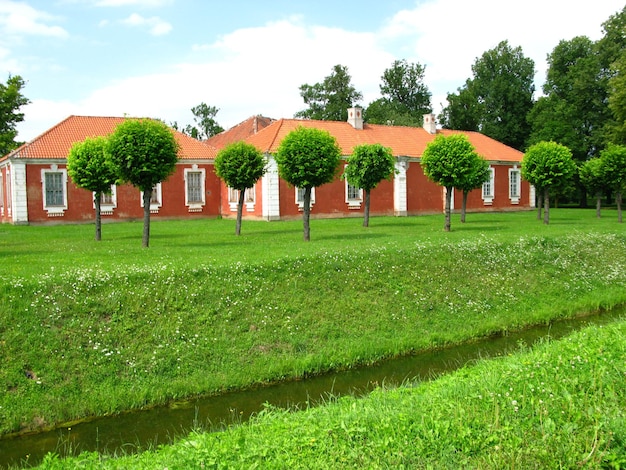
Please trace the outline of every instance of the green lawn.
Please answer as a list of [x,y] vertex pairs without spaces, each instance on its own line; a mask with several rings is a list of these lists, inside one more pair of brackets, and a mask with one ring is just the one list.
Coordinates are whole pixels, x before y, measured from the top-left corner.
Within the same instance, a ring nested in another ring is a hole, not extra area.
[[535,212],[471,214],[463,226],[455,215],[451,233],[443,233],[443,216],[371,219],[371,228],[362,228],[360,219],[312,220],[311,243],[303,243],[301,221],[267,222],[244,221],[241,237],[234,237],[234,220],[153,221],[150,249],[141,249],[141,223],[105,224],[102,243],[93,242],[93,225],[57,226],[0,226],[0,389],[0,434],[36,429],[84,417],[114,413],[181,398],[370,363],[381,358],[458,343],[497,332],[626,303],[626,235],[609,210],[599,221],[592,210],[552,209],[549,227],[535,220]]

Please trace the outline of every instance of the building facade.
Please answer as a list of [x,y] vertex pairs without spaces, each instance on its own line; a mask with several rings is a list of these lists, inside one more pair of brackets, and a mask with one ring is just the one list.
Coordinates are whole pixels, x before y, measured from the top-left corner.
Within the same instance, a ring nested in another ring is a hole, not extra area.
[[[390,148],[396,161],[396,173],[391,181],[382,181],[371,193],[371,215],[401,216],[440,213],[444,210],[445,189],[427,179],[421,167],[421,155],[426,147],[438,134],[449,135],[460,131],[438,130],[433,115],[424,115],[424,127],[372,125],[363,122],[361,108],[351,108],[347,122],[283,119],[277,120],[255,116],[208,140],[201,142],[172,129],[180,147],[179,161],[174,174],[154,188],[151,212],[155,218],[235,217],[239,193],[222,183],[214,173],[214,160],[219,150],[230,143],[243,140],[254,145],[264,153],[268,161],[266,174],[246,193],[243,217],[269,221],[301,217],[304,193],[298,188],[291,187],[281,178],[273,156],[284,137],[299,126],[314,127],[328,132],[336,139],[346,159],[356,144],[377,143]],[[125,118],[110,117],[70,116],[38,137],[0,159],[0,222],[19,224],[38,223],[89,222],[95,219],[93,194],[74,185],[67,173],[67,156],[72,145],[89,137],[110,135]],[[523,153],[476,132],[462,132],[490,165],[491,178],[482,188],[470,192],[467,203],[467,211],[500,211],[529,209],[534,206],[535,196],[531,186],[521,179],[520,167]],[[313,189],[311,217],[358,217],[363,215],[364,195],[362,189],[353,187],[338,176],[334,182]],[[143,215],[142,196],[139,190],[129,185],[112,186],[111,195],[103,196],[101,203],[103,220],[124,220],[141,219]],[[463,194],[456,190],[453,195],[453,208],[460,209]],[[339,176],[343,172],[344,161],[338,171]]]

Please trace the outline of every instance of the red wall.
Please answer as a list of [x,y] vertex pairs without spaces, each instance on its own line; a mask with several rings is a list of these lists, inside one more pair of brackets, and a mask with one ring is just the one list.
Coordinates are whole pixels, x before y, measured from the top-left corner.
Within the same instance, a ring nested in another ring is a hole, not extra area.
[[[62,217],[49,217],[43,205],[41,170],[50,168],[50,164],[30,164],[26,167],[28,210],[29,222],[37,223],[46,222],[85,222],[94,220],[95,216],[93,205],[92,192],[76,187],[68,177],[67,192],[67,209]],[[157,213],[153,213],[151,217],[156,218],[169,218],[215,216],[219,215],[220,187],[219,181],[215,174],[213,165],[207,164],[198,165],[198,169],[205,169],[206,173],[205,186],[205,204],[201,212],[190,212],[185,202],[184,168],[192,168],[191,163],[181,163],[176,166],[176,171],[166,181],[162,182],[162,204]],[[114,210],[112,215],[102,215],[103,221],[110,220],[118,220],[139,219],[143,217],[139,189],[127,184],[116,187],[117,206]],[[66,169],[65,165],[59,164],[58,169]]]

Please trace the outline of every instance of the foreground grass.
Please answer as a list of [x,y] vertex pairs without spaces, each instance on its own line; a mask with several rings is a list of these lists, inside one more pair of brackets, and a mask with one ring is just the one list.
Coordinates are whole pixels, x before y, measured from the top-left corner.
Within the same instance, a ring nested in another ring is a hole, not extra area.
[[441,232],[442,217],[373,219],[371,230],[361,228],[358,220],[320,220],[313,223],[313,243],[302,243],[300,222],[245,223],[243,238],[232,236],[232,221],[165,222],[154,225],[151,249],[141,251],[139,224],[115,224],[105,226],[106,243],[91,242],[92,226],[28,227],[0,227],[3,262],[0,273],[0,389],[0,434],[46,427],[88,416],[110,414],[181,398],[370,363],[384,357],[456,343],[505,330],[626,303],[626,238],[622,227],[609,220],[596,221],[592,211],[553,211],[549,228],[536,222],[532,213],[470,215],[470,222],[447,235]]
[[185,469],[192,468],[305,468],[309,469],[362,468],[624,468],[626,464],[626,342],[626,320],[604,327],[590,327],[557,342],[546,342],[530,351],[482,362],[431,382],[389,390],[380,389],[361,399],[347,397],[329,401],[325,406],[294,413],[276,409],[268,409],[248,423],[214,434],[193,433],[180,442],[136,455],[114,458],[88,453],[64,461],[52,453],[47,456],[40,469],[89,468]]

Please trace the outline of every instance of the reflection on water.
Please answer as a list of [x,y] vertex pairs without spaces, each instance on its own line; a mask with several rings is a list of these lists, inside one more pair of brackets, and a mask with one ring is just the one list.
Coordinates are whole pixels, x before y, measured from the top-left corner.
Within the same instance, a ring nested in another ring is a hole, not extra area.
[[507,354],[517,348],[520,342],[530,345],[544,337],[558,338],[590,324],[605,324],[623,317],[624,309],[617,311],[576,319],[559,321],[547,326],[542,326],[451,348],[388,360],[377,365],[264,387],[194,400],[146,410],[126,413],[116,416],[101,418],[48,432],[0,440],[0,466],[15,465],[26,461],[31,465],[39,462],[47,452],[56,452],[62,455],[84,451],[119,452],[131,453],[152,446],[169,443],[176,438],[185,435],[195,426],[214,429],[221,425],[247,420],[250,415],[263,409],[265,403],[278,407],[304,406],[322,401],[330,395],[337,396],[349,394],[363,395],[382,383],[394,385],[413,380],[428,380],[478,359]]

